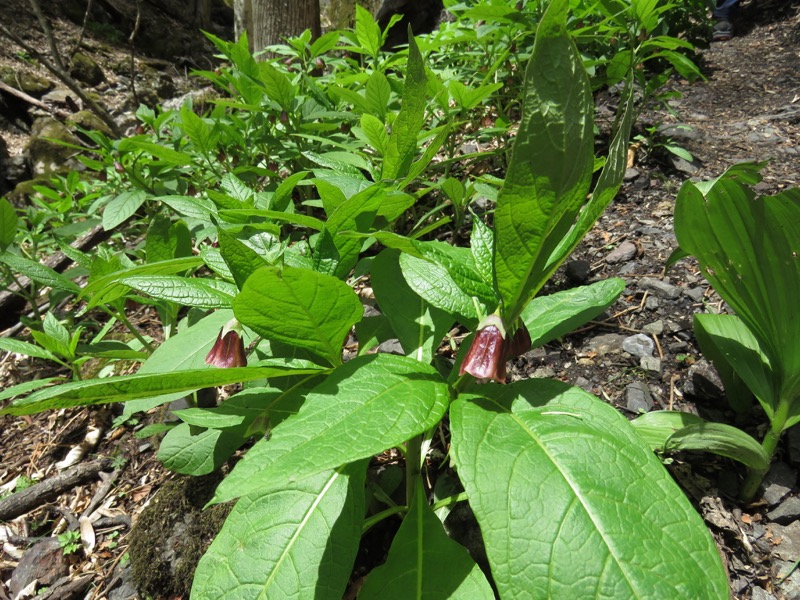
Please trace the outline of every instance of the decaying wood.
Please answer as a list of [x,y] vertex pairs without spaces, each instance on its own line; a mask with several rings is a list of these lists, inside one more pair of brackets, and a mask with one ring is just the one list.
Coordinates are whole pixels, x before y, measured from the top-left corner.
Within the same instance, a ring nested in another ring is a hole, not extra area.
[[62,493],[80,485],[96,479],[101,471],[111,471],[113,467],[111,459],[105,458],[81,464],[71,468],[55,476],[35,484],[0,501],[0,521],[8,521],[24,514],[54,499]]
[[0,90],[15,96],[28,103],[44,110],[52,114],[57,114],[55,110],[39,100],[1,81],[0,82]]
[[57,581],[51,586],[41,595],[36,597],[42,600],[70,600],[83,597],[86,589],[89,585],[92,579],[92,575],[87,574],[76,577],[65,577]]

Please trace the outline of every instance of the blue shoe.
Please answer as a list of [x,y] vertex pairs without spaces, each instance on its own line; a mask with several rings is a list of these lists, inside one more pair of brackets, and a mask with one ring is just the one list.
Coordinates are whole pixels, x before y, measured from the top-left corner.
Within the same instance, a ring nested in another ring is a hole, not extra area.
[[718,20],[715,25],[712,38],[712,42],[721,42],[730,40],[734,35],[734,28],[731,22],[727,20]]

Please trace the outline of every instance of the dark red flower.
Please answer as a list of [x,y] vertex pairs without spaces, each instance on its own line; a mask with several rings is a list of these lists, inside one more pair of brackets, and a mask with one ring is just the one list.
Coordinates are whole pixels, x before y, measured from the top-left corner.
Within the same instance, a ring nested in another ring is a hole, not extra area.
[[222,328],[212,348],[206,357],[205,363],[211,365],[221,368],[240,367],[247,366],[247,360],[243,340],[237,331],[231,327],[230,323]]
[[484,383],[491,379],[501,383],[505,383],[506,377],[506,350],[505,329],[501,318],[497,315],[490,315],[481,322],[470,347],[460,367],[459,375],[469,374],[476,378],[479,382]]
[[529,331],[523,322],[520,321],[519,325],[506,345],[506,358],[513,358],[524,354],[530,350],[532,343]]

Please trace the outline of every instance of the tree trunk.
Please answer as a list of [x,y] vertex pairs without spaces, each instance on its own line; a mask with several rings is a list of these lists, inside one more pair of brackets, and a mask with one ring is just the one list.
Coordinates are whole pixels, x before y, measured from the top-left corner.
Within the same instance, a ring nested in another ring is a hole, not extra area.
[[314,39],[321,34],[319,0],[244,0],[251,2],[252,30],[248,27],[248,35],[254,51],[259,51],[270,45],[281,43],[287,37],[299,35],[306,29],[310,29]]
[[246,32],[248,36],[249,49],[252,53],[253,47],[253,39],[252,34],[253,30],[252,15],[252,0],[234,0],[234,21],[235,39],[238,41],[242,34]]

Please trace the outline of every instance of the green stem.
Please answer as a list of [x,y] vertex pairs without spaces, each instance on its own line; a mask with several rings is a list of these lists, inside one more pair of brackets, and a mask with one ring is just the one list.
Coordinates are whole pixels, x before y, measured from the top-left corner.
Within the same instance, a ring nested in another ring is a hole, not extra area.
[[461,502],[468,501],[468,494],[465,492],[461,492],[461,493],[445,498],[433,504],[432,510],[435,511],[443,507],[449,506]]
[[362,529],[362,535],[372,527],[381,521],[391,516],[407,511],[409,507],[402,505],[398,505],[386,509],[365,520]]
[[[782,433],[788,420],[790,408],[792,403],[786,399],[779,402],[778,407],[771,420],[770,430],[767,433],[762,443],[762,447],[769,458],[771,459],[775,452]],[[756,495],[764,477],[769,469],[769,465],[764,469],[749,469],[748,473],[740,493],[740,497],[743,502],[750,502]]]
[[153,353],[155,349],[143,336],[139,331],[129,320],[123,312],[113,310],[109,307],[103,307],[103,309],[111,316],[115,318],[128,328],[135,338],[139,341],[149,354]]
[[407,445],[406,462],[406,505],[410,506],[414,497],[416,486],[418,481],[421,477],[421,446],[423,442],[423,435],[418,435],[408,441]]

